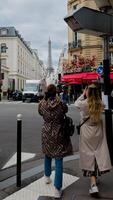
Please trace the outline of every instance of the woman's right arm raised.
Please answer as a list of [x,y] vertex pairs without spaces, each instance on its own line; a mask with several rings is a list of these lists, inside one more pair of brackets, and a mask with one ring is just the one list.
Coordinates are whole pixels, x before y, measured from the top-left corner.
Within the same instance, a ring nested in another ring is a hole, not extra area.
[[87,94],[87,88],[85,88],[82,95],[79,96],[81,97],[78,97],[74,104],[76,104],[74,105],[78,108],[82,108],[80,107],[84,106],[84,102],[86,98]]

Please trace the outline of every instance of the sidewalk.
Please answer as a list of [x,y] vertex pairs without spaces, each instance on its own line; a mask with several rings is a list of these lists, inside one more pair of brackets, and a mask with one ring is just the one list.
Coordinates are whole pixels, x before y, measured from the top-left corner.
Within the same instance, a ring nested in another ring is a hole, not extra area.
[[[21,189],[17,189],[15,185],[13,185],[0,192],[0,200],[2,199],[7,200],[54,200],[54,189],[53,185],[54,175],[54,171],[51,176],[52,182],[52,184],[46,185],[43,178],[43,169],[42,167],[42,171],[35,176],[30,178],[23,181],[22,180],[22,185]],[[88,178],[84,178],[82,175],[81,171],[79,168],[79,160],[78,155],[74,155],[76,156],[68,157],[64,160],[63,189],[63,194],[62,198],[59,199],[64,200],[91,200],[96,199],[91,197],[90,198],[89,192],[88,194],[89,188],[89,182]],[[109,200],[109,199],[113,200],[113,169],[111,172],[101,176],[99,186],[100,194],[99,199],[104,200]]]

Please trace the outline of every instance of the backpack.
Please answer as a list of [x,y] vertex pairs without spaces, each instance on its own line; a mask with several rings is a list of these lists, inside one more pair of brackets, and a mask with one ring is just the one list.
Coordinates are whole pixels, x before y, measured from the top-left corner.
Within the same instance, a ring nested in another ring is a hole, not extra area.
[[64,115],[63,126],[63,133],[64,135],[69,137],[72,136],[73,136],[75,130],[75,126],[73,122],[72,118],[66,115]]

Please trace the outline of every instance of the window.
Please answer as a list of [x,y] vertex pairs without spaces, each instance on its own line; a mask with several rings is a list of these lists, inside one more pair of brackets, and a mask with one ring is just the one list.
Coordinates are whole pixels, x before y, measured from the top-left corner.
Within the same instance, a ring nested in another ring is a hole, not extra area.
[[18,44],[18,56],[20,53],[20,49]]
[[113,64],[113,52],[112,51],[110,56],[111,58],[111,64]]
[[6,66],[6,58],[2,58],[1,61],[1,66]]
[[109,42],[109,44],[113,44],[113,37],[110,37]]
[[77,42],[77,32],[75,32],[74,35],[74,41]]
[[19,91],[19,79],[17,79],[17,87]]
[[6,48],[6,43],[1,43],[1,53],[6,53],[7,47]]
[[73,6],[73,10],[76,10],[78,5],[79,4],[77,4]]
[[8,31],[5,27],[4,29],[1,29],[0,32],[1,35],[7,35]]
[[77,55],[73,55],[73,59],[76,60],[77,60]]

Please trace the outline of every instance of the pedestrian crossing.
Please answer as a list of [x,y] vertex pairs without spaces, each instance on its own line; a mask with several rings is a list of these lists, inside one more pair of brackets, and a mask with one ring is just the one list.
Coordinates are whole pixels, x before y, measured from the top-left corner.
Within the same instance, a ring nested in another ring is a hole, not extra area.
[[25,102],[24,103],[21,101],[2,101],[1,100],[0,105],[3,104],[15,104],[13,105],[17,104],[21,104],[25,105],[27,104],[31,104],[34,105],[32,104],[36,105],[39,103],[35,102],[29,102],[31,103]]
[[[0,105],[5,104],[11,104],[9,105],[13,104],[11,105],[15,104],[14,105],[18,104],[27,105],[31,104],[32,105],[37,105],[39,103],[35,102],[29,102],[15,101],[9,101],[5,100],[7,101],[3,100],[5,101],[0,101]],[[69,107],[74,107],[74,104],[70,104],[70,105],[67,106]]]
[[[53,171],[51,175],[51,180],[53,181],[49,184],[45,184],[45,180],[44,177],[41,178],[22,189],[16,192],[4,199],[5,200],[38,200],[40,196],[43,196],[54,197],[54,180],[55,172]],[[65,173],[63,173],[63,186],[62,188],[63,190],[75,182],[79,180],[79,177],[73,176],[69,174]]]

